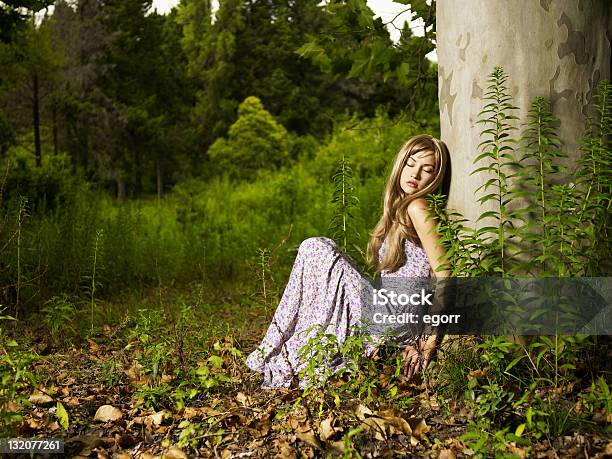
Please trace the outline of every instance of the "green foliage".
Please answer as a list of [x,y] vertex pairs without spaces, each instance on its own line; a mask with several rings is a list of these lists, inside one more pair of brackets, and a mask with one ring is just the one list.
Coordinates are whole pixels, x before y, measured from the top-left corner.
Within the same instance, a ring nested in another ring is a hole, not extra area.
[[[372,400],[379,383],[373,360],[364,356],[367,345],[372,344],[372,338],[366,333],[366,327],[354,326],[344,342],[339,342],[336,334],[326,333],[323,326],[319,324],[310,327],[303,332],[309,337],[305,345],[299,350],[300,368],[298,375],[300,379],[305,381],[305,388],[300,398],[304,398],[312,392],[319,391],[323,388],[333,398],[336,405],[340,404],[340,395],[347,394],[358,397],[366,402]],[[337,381],[340,377],[341,384],[329,385],[329,381],[333,376]],[[323,399],[318,410],[323,409]]]
[[62,403],[58,401],[56,407],[56,416],[60,424],[65,431],[67,431],[69,426],[69,416],[65,408]]
[[238,109],[238,120],[230,127],[227,139],[221,138],[216,140],[208,152],[214,171],[218,174],[226,175],[233,179],[245,180],[255,178],[258,171],[265,169],[277,169],[288,163],[289,157],[286,130],[266,111],[258,98],[252,96],[245,99]]
[[47,326],[51,333],[53,340],[57,343],[70,343],[77,333],[73,324],[77,311],[76,307],[68,295],[64,294],[62,295],[53,297],[45,303],[41,310],[43,316],[42,321]]
[[425,32],[423,37],[415,37],[407,24],[402,28],[399,43],[393,43],[381,18],[373,18],[374,14],[365,0],[342,1],[332,0],[323,7],[329,18],[329,30],[307,35],[307,42],[296,50],[299,55],[309,59],[323,71],[332,75],[364,80],[375,84],[381,82],[394,93],[397,101],[401,101],[408,112],[421,115],[434,107],[436,102],[437,70],[425,57],[435,46],[435,1],[431,1],[428,6],[425,1],[410,2],[411,20],[423,20]]
[[90,264],[87,271],[83,276],[83,289],[85,293],[89,298],[90,302],[90,319],[91,329],[93,332],[94,322],[95,303],[96,291],[102,285],[100,281],[103,264],[102,264],[104,249],[104,233],[102,229],[96,229],[95,239],[93,241],[90,259]]
[[24,407],[29,405],[28,399],[24,394],[32,387],[36,387],[36,380],[32,370],[32,364],[40,358],[36,355],[21,347],[17,341],[8,336],[3,326],[7,320],[14,320],[12,316],[4,315],[4,307],[0,311],[0,435],[5,436],[13,435],[18,424],[22,421],[23,417],[20,412]]
[[59,206],[65,205],[71,194],[83,190],[87,186],[80,175],[74,173],[71,169],[70,158],[65,154],[49,156],[43,156],[41,167],[36,167],[35,161],[31,151],[23,147],[14,147],[9,150],[7,157],[3,161],[2,169],[6,174],[6,180],[3,191],[3,204],[6,205],[20,196],[27,197],[29,204],[30,213],[51,211]]
[[612,411],[612,393],[603,376],[600,376],[597,380],[592,382],[588,390],[580,395],[580,399],[587,413],[592,414],[599,409],[603,409],[604,413],[609,416]]
[[[429,196],[430,207],[438,219],[437,229],[447,253],[445,263],[441,269],[450,269],[454,276],[509,275],[532,274],[566,276],[602,274],[607,271],[605,257],[608,237],[598,237],[609,233],[609,222],[606,210],[610,200],[598,191],[608,189],[609,175],[602,166],[609,163],[610,147],[605,134],[610,128],[609,85],[606,81],[601,84],[594,110],[598,117],[590,119],[582,148],[583,154],[572,174],[559,162],[566,156],[560,151],[556,133],[557,121],[550,112],[549,104],[544,98],[536,98],[531,106],[521,141],[522,157],[517,160],[513,146],[517,141],[510,136],[514,128],[510,122],[517,118],[508,113],[515,110],[506,86],[507,77],[501,68],[496,68],[489,77],[490,85],[485,96],[486,103],[479,122],[485,125],[481,135],[488,137],[479,145],[484,149],[474,162],[487,161],[487,165],[476,168],[472,173],[489,173],[479,190],[483,195],[478,199],[482,204],[490,203],[495,209],[483,212],[477,220],[493,219],[496,226],[484,226],[477,230],[465,226],[466,219],[457,212],[445,209],[443,196]],[[515,203],[518,198],[526,200],[525,208],[517,209]],[[593,167],[600,167],[603,172],[595,176]],[[486,193],[491,186],[494,192]]]
[[123,367],[120,363],[115,360],[111,358],[102,363],[100,367],[100,379],[106,386],[111,388],[119,384],[123,381],[124,377]]
[[[512,217],[516,215],[512,213],[508,205],[514,197],[510,189],[509,180],[514,176],[513,171],[519,166],[512,155],[513,149],[512,144],[517,142],[509,136],[515,127],[511,125],[511,120],[517,120],[516,116],[508,113],[518,108],[511,104],[511,97],[506,86],[507,76],[501,67],[496,67],[489,78],[489,84],[484,99],[488,102],[480,113],[478,123],[484,124],[484,128],[480,135],[488,137],[478,145],[484,150],[474,159],[474,163],[487,159],[489,163],[472,171],[470,175],[482,172],[492,173],[493,177],[489,179],[475,191],[485,191],[492,186],[494,191],[479,198],[478,202],[484,205],[491,201],[495,202],[496,210],[485,212],[479,216],[478,221],[487,218],[492,218],[497,222],[496,226],[486,226],[478,230],[476,234],[483,237],[484,242],[488,244],[496,255],[496,259],[492,261],[493,271],[503,276],[509,274],[508,259],[508,244],[512,241],[513,235],[507,231],[508,226],[512,227]],[[485,236],[490,234],[496,235],[497,239]]]
[[[334,206],[334,213],[330,223],[330,230],[333,238],[339,242],[339,247],[346,253],[353,252],[353,248],[359,251],[359,247],[354,244],[360,238],[359,233],[354,224],[354,210],[359,204],[359,200],[355,194],[355,188],[353,184],[353,172],[348,160],[343,156],[338,162],[337,171],[332,175],[331,180],[334,184],[334,190],[332,198],[332,203]],[[349,249],[349,242],[353,242],[352,243]],[[361,254],[363,257],[363,250]]]

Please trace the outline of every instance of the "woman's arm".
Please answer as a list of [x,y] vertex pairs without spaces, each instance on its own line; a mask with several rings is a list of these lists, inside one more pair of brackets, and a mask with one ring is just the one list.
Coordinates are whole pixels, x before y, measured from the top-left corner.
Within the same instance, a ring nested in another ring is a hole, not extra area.
[[[446,253],[443,247],[438,244],[440,237],[436,230],[436,221],[429,210],[426,199],[421,197],[410,202],[408,206],[408,213],[415,229],[419,237],[435,276],[438,278],[451,277],[451,271],[445,270],[437,271],[444,259]],[[404,363],[403,367],[404,373],[409,379],[420,371],[426,368],[436,348],[437,335],[430,335],[426,338],[422,338],[416,346],[408,346],[403,353]]]
[[408,206],[408,213],[422,244],[435,275],[438,278],[450,277],[452,273],[448,270],[436,271],[441,265],[446,253],[445,249],[438,244],[440,237],[436,230],[436,221],[433,215],[427,207],[427,201],[421,197],[410,202]]

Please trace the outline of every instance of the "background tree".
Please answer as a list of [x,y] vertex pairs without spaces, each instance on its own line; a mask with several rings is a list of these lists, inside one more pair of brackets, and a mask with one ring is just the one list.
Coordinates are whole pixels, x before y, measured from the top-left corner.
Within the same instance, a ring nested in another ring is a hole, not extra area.
[[218,138],[209,150],[211,162],[217,172],[236,179],[251,179],[255,178],[259,170],[273,170],[287,164],[289,157],[288,153],[287,132],[283,126],[276,122],[270,113],[265,110],[261,102],[257,97],[251,96],[244,100],[238,110],[238,120],[230,127],[227,138]]
[[501,0],[469,2],[470,15],[463,14],[467,4],[445,0],[437,0],[437,49],[439,64],[441,137],[448,145],[453,157],[453,172],[462,179],[453,181],[450,197],[449,206],[460,210],[472,222],[483,209],[472,197],[475,189],[485,181],[484,174],[468,176],[473,160],[478,154],[480,127],[474,123],[483,105],[482,98],[487,76],[496,65],[501,65],[509,76],[509,85],[514,102],[521,110],[514,114],[521,119],[526,119],[531,102],[536,95],[550,99],[552,112],[560,121],[559,139],[568,153],[567,164],[575,162],[579,152],[577,147],[585,125],[585,118],[599,81],[610,78],[610,38],[612,34],[612,12],[606,0],[529,2],[519,5]]

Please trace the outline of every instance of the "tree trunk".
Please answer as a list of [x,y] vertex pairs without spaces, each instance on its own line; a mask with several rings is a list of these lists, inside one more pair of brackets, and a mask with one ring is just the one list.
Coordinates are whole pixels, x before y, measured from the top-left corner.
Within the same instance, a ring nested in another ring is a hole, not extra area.
[[141,195],[142,191],[142,156],[137,147],[134,151],[134,158],[135,180],[134,194],[136,198]]
[[[610,78],[612,26],[609,0],[548,0],[512,2],[505,0],[437,0],[437,51],[439,66],[439,100],[442,138],[447,144],[451,154],[453,177],[449,198],[449,207],[461,211],[474,226],[476,218],[486,209],[474,199],[475,190],[488,178],[485,172],[469,176],[474,168],[473,160],[482,151],[477,148],[482,139],[480,135],[484,125],[475,123],[484,105],[483,97],[487,87],[487,77],[496,65],[502,66],[508,76],[507,84],[515,106],[521,109],[514,112],[522,122],[526,120],[529,107],[535,95],[550,98],[552,111],[560,120],[559,136],[572,164],[578,155],[577,148],[585,126],[585,117],[588,112],[599,81]],[[519,125],[515,138],[523,131]]]
[[32,103],[33,113],[33,119],[34,141],[36,164],[37,168],[41,166],[41,154],[40,131],[40,124],[39,101],[39,80],[38,75],[35,70],[32,75],[33,93],[33,99]]
[[157,185],[158,199],[162,199],[164,194],[163,185],[163,172],[161,166],[161,162],[158,157],[156,162],[157,174]]
[[57,115],[57,110],[55,106],[52,109],[52,123],[53,145],[54,155],[58,155],[59,151],[58,140],[58,136]]
[[118,201],[125,201],[126,197],[126,188],[125,179],[123,178],[121,173],[120,172],[117,176],[116,180],[117,186],[117,197]]

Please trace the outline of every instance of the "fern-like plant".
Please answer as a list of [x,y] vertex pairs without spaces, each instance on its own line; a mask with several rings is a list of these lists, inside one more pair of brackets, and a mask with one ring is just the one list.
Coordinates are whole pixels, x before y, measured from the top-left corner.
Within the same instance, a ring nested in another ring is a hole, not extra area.
[[358,248],[354,242],[359,240],[360,236],[354,224],[354,209],[359,205],[359,200],[355,193],[355,188],[353,184],[353,172],[348,160],[343,156],[338,162],[338,166],[336,172],[332,175],[331,179],[334,184],[334,190],[332,200],[334,207],[334,213],[330,225],[331,236],[345,253],[349,253],[354,249],[358,251],[363,255],[362,251]]
[[103,265],[102,263],[104,251],[104,232],[102,228],[97,229],[90,258],[89,272],[85,273],[83,277],[84,280],[83,289],[85,293],[89,298],[90,302],[90,311],[91,315],[90,319],[91,323],[91,329],[93,332],[94,322],[95,300],[96,291],[102,285],[100,281]]
[[555,201],[558,196],[556,189],[552,187],[551,177],[560,172],[565,172],[565,168],[558,161],[566,156],[561,150],[557,132],[558,120],[551,112],[549,100],[539,96],[534,98],[528,113],[528,117],[521,139],[521,150],[523,154],[519,161],[524,165],[518,172],[516,196],[524,197],[527,206],[516,211],[528,219],[520,230],[520,239],[528,245],[529,258],[521,264],[520,271],[527,273],[536,273],[542,275],[553,275],[559,272],[555,267],[558,257],[556,251],[557,244],[553,243],[555,229],[558,225],[556,212],[551,201]]
[[[492,268],[493,272],[499,272],[503,278],[509,273],[509,244],[513,236],[508,229],[513,227],[513,221],[521,215],[509,209],[508,205],[515,196],[510,187],[510,180],[517,175],[515,171],[521,167],[513,155],[515,140],[511,136],[511,131],[518,129],[512,125],[512,120],[519,119],[510,113],[518,108],[512,104],[512,99],[506,86],[507,76],[502,68],[497,65],[488,79],[489,84],[484,99],[488,101],[479,115],[478,123],[483,124],[485,128],[480,134],[486,138],[477,146],[483,152],[475,158],[474,164],[484,160],[488,163],[472,171],[470,175],[482,172],[492,173],[494,177],[490,178],[476,190],[486,192],[488,188],[492,187],[494,191],[477,199],[482,204],[493,202],[497,210],[486,211],[480,215],[476,222],[486,218],[492,218],[497,222],[496,226],[486,226],[477,230],[477,236],[485,236],[485,241],[489,241],[494,251],[485,255],[495,257]],[[492,235],[497,237],[486,237]]]
[[582,154],[578,161],[575,177],[577,187],[581,196],[577,211],[577,219],[575,227],[575,232],[570,243],[570,248],[582,252],[584,264],[584,275],[589,276],[605,275],[610,269],[609,255],[610,251],[610,214],[612,183],[612,148],[610,142],[612,131],[612,84],[607,79],[599,83],[598,92],[593,107],[593,113],[588,117],[586,131],[581,148]]

